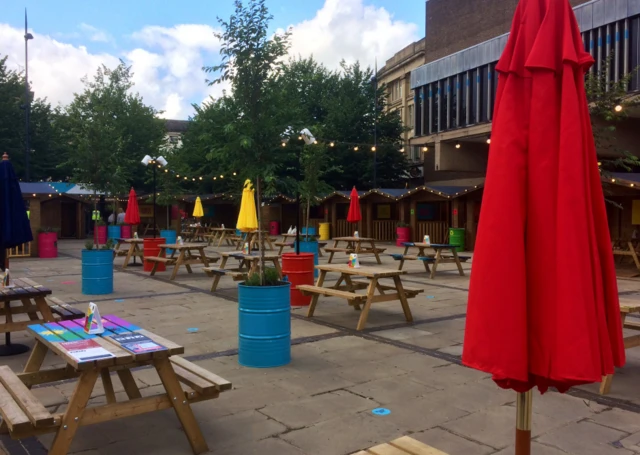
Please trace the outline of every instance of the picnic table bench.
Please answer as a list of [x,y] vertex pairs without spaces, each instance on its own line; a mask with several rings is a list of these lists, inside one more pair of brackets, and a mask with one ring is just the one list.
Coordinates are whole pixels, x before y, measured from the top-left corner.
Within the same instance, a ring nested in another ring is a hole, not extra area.
[[366,450],[357,452],[351,455],[448,455],[448,454],[407,436],[405,436],[387,443],[375,446]]
[[[379,255],[385,252],[387,248],[378,248],[375,244],[375,239],[370,238],[352,237],[338,237],[333,239],[334,243],[332,247],[325,248],[325,252],[330,252],[328,263],[331,264],[335,253],[339,253],[342,252],[346,254],[356,253],[357,254],[374,254],[378,264],[382,264],[382,262]],[[345,244],[344,246],[340,246],[341,242]]]
[[[470,259],[470,256],[459,256],[457,253],[458,246],[449,244],[432,244],[422,243],[406,242],[402,244],[406,247],[402,255],[393,256],[395,260],[400,260],[400,264],[399,269],[401,270],[406,260],[419,260],[423,261],[427,272],[430,273],[430,278],[434,279],[438,266],[441,264],[451,263],[456,264],[460,276],[464,276],[464,271],[461,263]],[[409,248],[418,248],[418,255],[409,255]],[[435,251],[435,253],[426,253],[425,249],[430,249]],[[434,265],[429,272],[428,263]],[[432,260],[421,258],[434,258]],[[449,254],[442,254],[447,252]]]
[[[368,314],[372,304],[399,300],[405,317],[408,323],[413,320],[407,299],[414,297],[425,290],[416,288],[405,288],[399,277],[407,272],[390,269],[383,269],[376,267],[366,267],[352,268],[346,265],[319,265],[315,266],[320,272],[316,285],[298,285],[297,289],[304,295],[312,295],[312,300],[308,310],[307,317],[313,317],[320,295],[337,297],[345,299],[348,303],[361,313],[357,326],[357,330],[363,330],[366,324]],[[323,287],[326,276],[330,272],[340,273],[340,277],[333,287]],[[383,284],[379,280],[387,278],[393,280],[393,285]],[[354,291],[366,289],[366,294],[359,294]],[[366,280],[352,280],[352,277],[360,277]],[[363,309],[359,306],[364,303]]]
[[209,277],[213,277],[214,279],[211,287],[210,292],[216,292],[221,276],[228,276],[232,277],[234,281],[242,281],[248,279],[248,271],[233,270],[229,270],[218,268],[204,267],[203,270]]
[[[194,453],[198,454],[209,450],[190,406],[196,402],[217,398],[221,392],[231,389],[231,383],[179,356],[185,352],[183,347],[112,315],[103,317],[105,332],[99,335],[89,335],[84,331],[83,322],[78,320],[29,326],[29,331],[36,337],[36,343],[23,372],[17,375],[7,366],[0,366],[0,412],[3,418],[0,431],[8,432],[14,440],[49,433],[56,433],[48,453],[52,455],[67,454],[79,426],[89,425],[166,409],[173,407]],[[51,414],[30,390],[34,385],[78,378],[75,389],[64,412]],[[148,365],[153,366],[159,375],[164,392],[143,398],[132,374],[133,369]],[[107,405],[87,406],[98,377],[103,381]],[[49,351],[59,356],[67,363],[66,367],[42,370],[42,365]],[[111,372],[115,372],[122,383],[128,400],[117,402],[113,386]],[[138,343],[128,344],[129,339],[138,339]],[[151,349],[150,344],[160,349]],[[85,354],[78,352],[84,348]]]
[[[257,272],[259,268],[260,258],[260,254],[245,254],[238,252],[221,252],[222,259],[219,268],[214,268],[206,267],[202,269],[208,276],[213,277],[213,282],[211,288],[211,292],[215,292],[222,276],[231,276],[234,281],[240,281],[247,278],[251,274]],[[263,256],[265,261],[273,264],[280,277],[282,277],[282,270],[279,261],[281,256],[276,253],[271,253],[265,252]],[[234,268],[230,268],[226,267],[228,261],[233,258],[239,260],[238,266]]]
[[[640,322],[636,322],[627,317],[629,315],[635,313],[640,313],[640,299],[636,298],[630,298],[620,297],[620,316],[623,328],[634,330],[640,330]],[[604,376],[599,389],[600,394],[605,395],[609,393],[611,388],[613,378],[613,374]],[[640,334],[624,338],[624,346],[625,350],[640,346]]]

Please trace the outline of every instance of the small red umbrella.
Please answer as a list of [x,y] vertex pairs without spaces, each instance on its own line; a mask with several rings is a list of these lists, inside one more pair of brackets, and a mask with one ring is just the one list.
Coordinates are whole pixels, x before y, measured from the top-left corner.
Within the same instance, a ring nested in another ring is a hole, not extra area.
[[140,222],[140,217],[138,203],[136,194],[134,189],[131,188],[128,201],[127,208],[125,215],[125,223],[132,225],[138,225]]
[[[521,0],[516,11],[508,43],[497,67],[499,80],[488,167],[470,285],[463,358],[464,365],[491,373],[498,386],[519,391],[516,454],[529,453],[531,388],[536,387],[543,393],[551,386],[563,392],[576,385],[595,382],[624,364],[624,356],[616,279],[603,194],[584,86],[584,74],[594,61],[585,51],[575,17],[568,0]],[[508,255],[495,254],[501,246],[507,247]]]
[[358,223],[362,218],[361,214],[360,203],[358,193],[355,186],[354,186],[351,192],[350,197],[350,204],[348,213],[347,218],[348,223]]

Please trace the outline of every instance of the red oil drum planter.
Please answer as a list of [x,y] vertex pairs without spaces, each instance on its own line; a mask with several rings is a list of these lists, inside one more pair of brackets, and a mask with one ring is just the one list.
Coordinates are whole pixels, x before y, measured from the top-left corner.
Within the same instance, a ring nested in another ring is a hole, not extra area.
[[396,246],[400,246],[399,247],[403,246],[403,243],[411,242],[411,228],[409,227],[397,227],[396,230],[397,238],[396,242]]
[[277,221],[271,221],[270,224],[269,234],[272,236],[279,236],[280,234],[280,223]]
[[128,225],[124,224],[126,225],[121,225],[121,238],[128,239],[132,238],[132,226],[130,225]]
[[[144,257],[157,257],[160,251],[159,245],[166,244],[166,238],[145,238],[143,242],[143,253]],[[144,260],[144,271],[150,272],[152,270],[155,263]],[[157,266],[156,271],[165,271],[166,267],[164,263],[158,263]]]
[[57,233],[53,232],[43,232],[38,234],[38,246],[39,258],[58,258],[57,239]]
[[107,226],[105,225],[97,225],[99,226],[95,226],[94,233],[94,243],[97,244],[102,245],[106,244],[107,240]]
[[286,253],[282,255],[282,265],[283,275],[286,276],[291,284],[290,296],[291,306],[309,306],[312,296],[304,296],[297,288],[298,285],[314,285],[314,253],[300,253],[300,256],[293,253]]

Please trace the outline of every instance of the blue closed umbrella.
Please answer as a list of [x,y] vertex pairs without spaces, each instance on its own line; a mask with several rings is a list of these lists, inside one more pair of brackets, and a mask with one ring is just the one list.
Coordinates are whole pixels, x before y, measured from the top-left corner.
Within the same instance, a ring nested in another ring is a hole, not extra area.
[[[33,240],[29,219],[27,215],[19,183],[9,159],[8,155],[4,152],[0,166],[0,268],[5,271],[6,261],[6,250],[29,242]],[[28,350],[27,346],[11,344],[9,331],[5,333],[5,346],[0,346],[0,356],[19,354]]]
[[29,219],[26,212],[26,208],[23,200],[19,183],[9,159],[8,155],[4,152],[0,166],[0,266],[4,271],[6,260],[6,249],[15,247],[33,240]]

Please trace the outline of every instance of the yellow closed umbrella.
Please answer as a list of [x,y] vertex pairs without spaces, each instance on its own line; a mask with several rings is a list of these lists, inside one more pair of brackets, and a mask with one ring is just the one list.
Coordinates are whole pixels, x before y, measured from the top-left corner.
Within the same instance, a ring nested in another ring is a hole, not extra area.
[[200,197],[197,197],[194,208],[193,215],[191,216],[198,217],[203,217],[204,215],[202,203]]
[[250,232],[258,229],[258,224],[254,193],[255,193],[250,180],[246,180],[244,186],[239,215],[236,228],[243,232]]

